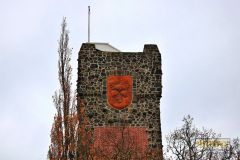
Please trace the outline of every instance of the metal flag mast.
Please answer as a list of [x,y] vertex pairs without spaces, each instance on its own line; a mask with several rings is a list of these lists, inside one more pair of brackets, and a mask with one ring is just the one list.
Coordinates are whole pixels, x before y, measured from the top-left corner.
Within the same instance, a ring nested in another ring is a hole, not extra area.
[[90,6],[88,6],[88,43],[90,43]]

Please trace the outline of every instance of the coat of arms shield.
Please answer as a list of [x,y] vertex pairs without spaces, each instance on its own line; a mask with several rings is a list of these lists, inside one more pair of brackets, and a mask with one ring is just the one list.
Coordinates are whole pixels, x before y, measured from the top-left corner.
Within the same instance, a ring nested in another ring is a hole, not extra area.
[[112,107],[116,109],[122,109],[130,105],[132,101],[132,77],[130,76],[108,76],[107,81],[107,98],[108,104]]

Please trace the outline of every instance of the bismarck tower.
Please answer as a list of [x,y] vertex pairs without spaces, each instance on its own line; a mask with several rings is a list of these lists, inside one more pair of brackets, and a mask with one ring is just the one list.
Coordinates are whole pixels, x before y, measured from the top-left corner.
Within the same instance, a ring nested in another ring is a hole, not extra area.
[[83,43],[79,52],[78,59],[78,76],[77,89],[78,97],[86,102],[84,111],[88,118],[88,126],[93,129],[93,141],[94,147],[99,149],[99,152],[104,152],[108,155],[113,154],[119,146],[118,145],[123,144],[120,148],[124,149],[124,147],[129,151],[132,147],[136,154],[144,159],[144,154],[149,150],[159,151],[159,160],[162,160],[162,141],[160,117],[160,100],[162,92],[162,81],[161,58],[157,45],[151,44],[144,45],[143,52],[121,52],[107,43]]

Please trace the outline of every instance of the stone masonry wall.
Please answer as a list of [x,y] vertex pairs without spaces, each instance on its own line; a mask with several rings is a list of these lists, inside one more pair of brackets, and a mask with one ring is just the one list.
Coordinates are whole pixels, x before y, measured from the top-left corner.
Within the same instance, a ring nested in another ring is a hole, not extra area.
[[[156,45],[145,45],[143,52],[105,52],[95,49],[95,45],[90,43],[83,43],[79,52],[78,65],[78,74],[77,91],[79,97],[85,100],[86,104],[85,112],[89,118],[89,125],[94,128],[99,127],[107,127],[122,126],[126,124],[131,127],[145,127],[148,137],[148,144],[150,147],[162,149],[161,131],[160,124],[160,100],[162,92],[162,83],[161,56]],[[123,76],[127,75],[132,77],[132,92],[133,96],[132,103],[127,107],[120,110],[109,107],[106,95],[107,89],[106,84],[106,80],[109,75]]]

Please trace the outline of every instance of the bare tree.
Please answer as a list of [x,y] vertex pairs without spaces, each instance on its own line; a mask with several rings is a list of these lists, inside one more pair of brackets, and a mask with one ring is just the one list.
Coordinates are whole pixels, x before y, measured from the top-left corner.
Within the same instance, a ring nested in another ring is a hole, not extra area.
[[61,30],[59,43],[58,54],[58,78],[60,86],[59,90],[54,93],[53,99],[57,112],[55,115],[54,120],[52,127],[51,134],[51,143],[49,147],[48,156],[49,160],[88,160],[92,159],[91,147],[92,141],[91,133],[91,129],[88,130],[87,123],[88,125],[88,118],[85,114],[84,108],[85,104],[84,100],[77,96],[76,92],[72,92],[72,85],[71,81],[72,75],[72,68],[70,63],[71,59],[72,51],[69,46],[69,32],[67,28],[66,18],[64,16],[61,26]]
[[233,154],[233,158],[236,160],[240,160],[240,139],[238,138],[232,140]]
[[[200,129],[196,128],[193,124],[193,118],[189,115],[183,118],[184,125],[180,128],[175,130],[166,137],[167,143],[167,152],[165,152],[165,160],[171,159],[186,160],[232,160],[239,159],[240,155],[240,148],[239,139],[234,139],[225,145],[221,145],[221,135],[216,133],[211,129],[206,129],[204,128]],[[221,148],[217,148],[218,145]]]
[[197,128],[193,125],[193,118],[191,118],[189,114],[188,116],[184,117],[183,119],[184,125],[179,129],[173,130],[175,131],[166,136],[167,144],[167,149],[168,153],[171,153],[168,155],[171,155],[173,159],[184,160],[188,159],[189,160],[212,159],[210,158],[214,156],[213,154],[214,152],[213,147],[206,145],[198,146],[197,144],[197,140],[202,140],[208,144],[207,142],[214,140],[216,140],[221,136],[217,134],[212,130],[203,129],[201,130]]
[[218,149],[217,159],[222,160],[240,160],[240,143],[239,138],[236,138],[234,139],[225,145],[225,147],[224,147],[219,150]]
[[58,77],[60,85],[60,90],[56,91],[53,97],[53,101],[55,105],[57,112],[55,116],[53,125],[51,133],[51,144],[49,150],[49,155],[48,155],[50,159],[59,159],[64,160],[71,159],[71,155],[70,146],[72,146],[74,142],[74,125],[69,123],[72,122],[75,115],[76,106],[75,105],[75,96],[72,92],[71,86],[72,70],[70,63],[72,50],[70,49],[68,44],[69,40],[69,33],[67,27],[66,19],[64,16],[61,26],[61,30],[59,44],[58,52],[59,56],[58,63]]

